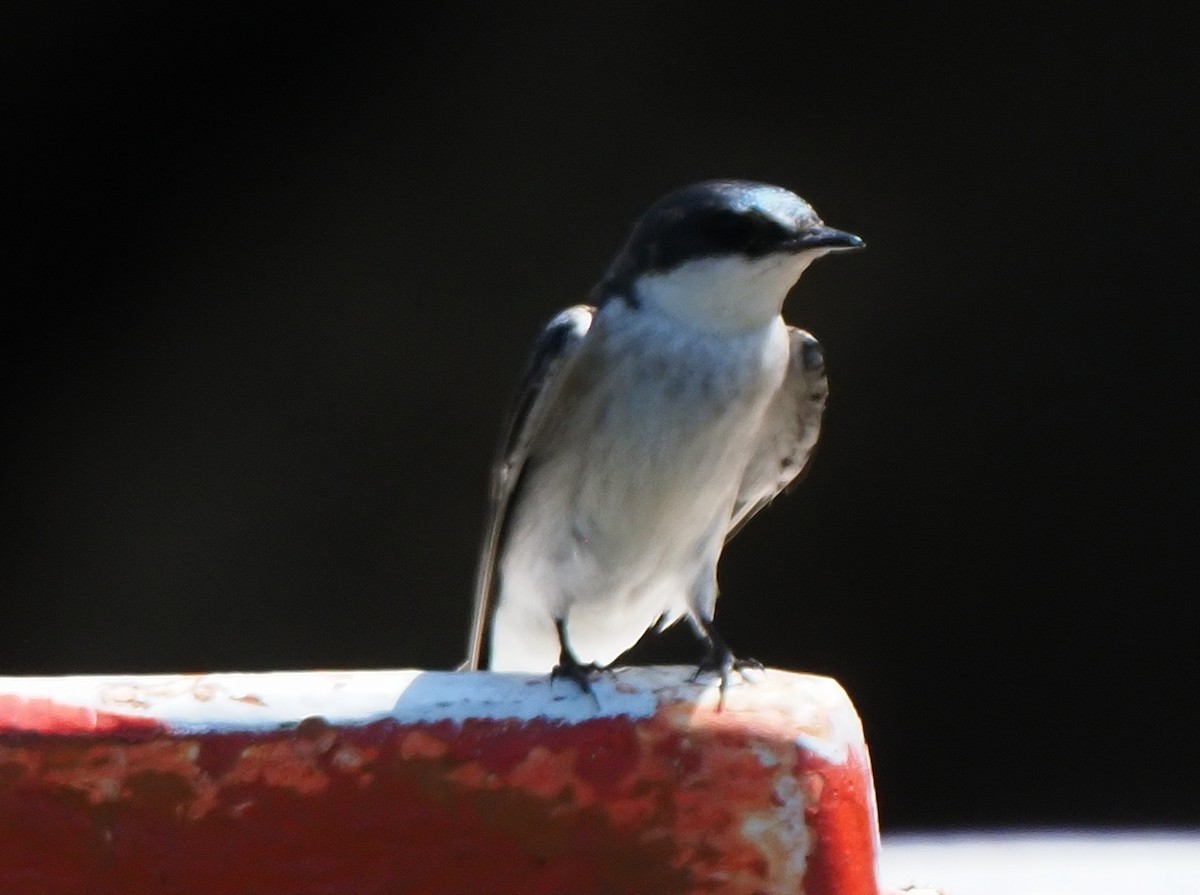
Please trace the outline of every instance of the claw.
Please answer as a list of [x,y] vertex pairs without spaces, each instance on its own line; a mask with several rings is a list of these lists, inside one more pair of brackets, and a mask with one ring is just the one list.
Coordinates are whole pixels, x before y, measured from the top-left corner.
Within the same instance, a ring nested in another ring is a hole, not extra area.
[[735,672],[745,680],[749,680],[744,673],[748,670],[765,671],[762,663],[753,658],[737,659],[709,620],[702,620],[701,626],[708,641],[708,650],[692,676],[692,680],[697,681],[704,673],[716,673],[719,677],[719,694],[717,711],[723,711],[725,704],[725,697],[731,674]]
[[590,682],[599,674],[610,674],[614,673],[607,667],[594,662],[583,664],[579,662],[569,645],[565,630],[565,620],[560,619],[555,621],[560,643],[560,653],[559,662],[551,671],[551,683],[559,677],[571,681],[585,694],[591,698],[597,710],[601,708]]

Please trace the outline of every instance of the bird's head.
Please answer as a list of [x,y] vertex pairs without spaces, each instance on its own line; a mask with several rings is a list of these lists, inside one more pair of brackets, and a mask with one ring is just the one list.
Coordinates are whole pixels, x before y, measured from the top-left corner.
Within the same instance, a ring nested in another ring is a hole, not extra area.
[[698,183],[673,192],[652,205],[636,223],[629,238],[600,285],[600,300],[620,296],[635,304],[645,304],[701,328],[728,331],[763,326],[780,313],[785,297],[809,263],[829,252],[862,247],[865,243],[857,236],[826,226],[808,203],[794,193],[780,187],[746,181],[720,180]]

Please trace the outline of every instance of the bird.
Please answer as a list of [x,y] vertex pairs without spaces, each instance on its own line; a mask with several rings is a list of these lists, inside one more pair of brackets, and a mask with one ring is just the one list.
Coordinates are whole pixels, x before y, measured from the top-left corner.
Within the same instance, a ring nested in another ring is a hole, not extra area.
[[825,254],[864,247],[861,237],[825,225],[808,202],[784,187],[743,180],[708,180],[675,190],[651,205],[635,223],[624,244],[584,303],[560,311],[540,333],[517,392],[492,475],[489,508],[478,564],[465,669],[551,673],[595,697],[590,682],[647,632],[687,619],[705,648],[694,675],[717,674],[722,707],[731,675],[762,665],[735,656],[714,625],[718,561],[724,545],[806,469],[817,441],[828,391],[822,347],[810,333],[783,322],[783,302],[806,268]]

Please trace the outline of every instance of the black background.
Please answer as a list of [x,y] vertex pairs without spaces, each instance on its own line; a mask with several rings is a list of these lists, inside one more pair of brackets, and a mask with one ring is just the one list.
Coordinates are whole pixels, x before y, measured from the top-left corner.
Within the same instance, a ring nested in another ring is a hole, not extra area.
[[[356,667],[450,667],[461,657],[489,463],[506,403],[536,331],[557,308],[582,299],[643,208],[666,191],[703,177],[734,176],[780,183],[806,196],[830,224],[864,235],[868,251],[825,260],[808,273],[785,313],[825,343],[833,393],[819,456],[805,485],[760,517],[725,553],[718,621],[735,649],[773,665],[835,675],[858,703],[873,752],[884,827],[1197,823],[1197,592],[1192,417],[1198,145],[1194,5],[1169,15],[1139,6],[1118,18],[1084,7],[881,11],[872,4],[638,4],[251,7],[27,4],[1,27],[8,266],[5,282],[6,521],[0,673],[33,673]],[[690,658],[695,648],[677,634],[647,657]]]

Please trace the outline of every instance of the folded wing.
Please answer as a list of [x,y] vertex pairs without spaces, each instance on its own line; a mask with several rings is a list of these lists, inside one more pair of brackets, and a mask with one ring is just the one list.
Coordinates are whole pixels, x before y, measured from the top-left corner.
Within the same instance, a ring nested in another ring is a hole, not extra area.
[[797,328],[789,327],[791,349],[788,370],[783,384],[766,413],[760,438],[746,466],[726,535],[726,542],[737,534],[753,516],[790,485],[796,484],[808,466],[818,439],[828,391],[823,354],[819,343],[810,333]]
[[576,305],[561,312],[548,324],[539,337],[510,414],[505,438],[493,470],[489,516],[480,555],[476,578],[474,611],[466,658],[460,669],[476,669],[480,667],[486,630],[493,611],[496,587],[495,572],[504,534],[532,442],[545,421],[548,408],[553,404],[556,392],[591,325],[595,309],[586,305]]

